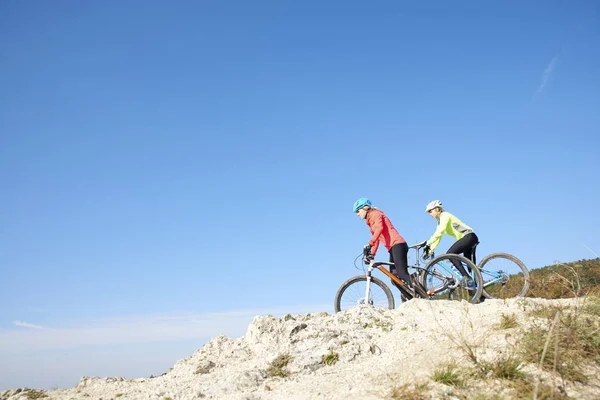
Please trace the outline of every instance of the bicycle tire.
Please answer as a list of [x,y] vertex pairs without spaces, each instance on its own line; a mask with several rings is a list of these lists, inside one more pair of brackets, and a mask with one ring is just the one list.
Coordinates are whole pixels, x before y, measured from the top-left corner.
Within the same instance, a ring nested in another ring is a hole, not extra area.
[[[528,291],[530,284],[530,278],[528,269],[522,261],[513,255],[506,253],[493,253],[482,259],[479,264],[479,268],[484,278],[484,284],[485,286],[485,279],[488,275],[487,271],[491,272],[489,265],[486,271],[485,266],[495,259],[504,259],[516,264],[511,267],[504,269],[511,269],[503,274],[507,280],[503,282],[499,282],[490,286],[492,289],[488,291],[484,286],[483,294],[486,298],[499,299],[503,299],[515,297],[524,297]],[[521,273],[522,275],[522,285],[521,282]],[[510,279],[512,275],[514,278]]]
[[[478,268],[473,262],[461,255],[455,254],[442,254],[429,261],[425,267],[421,283],[429,295],[431,300],[440,300],[444,299],[453,300],[464,300],[474,304],[478,303],[483,292],[483,278]],[[466,281],[457,281],[456,277],[450,272],[451,267],[450,264],[453,260],[468,266],[471,271],[471,278],[475,284],[475,289],[469,289],[466,285]]]
[[[357,276],[349,279],[341,285],[336,294],[334,302],[334,309],[336,313],[342,311],[344,311],[353,306],[360,304],[367,304],[364,300],[366,289],[365,285],[360,287],[362,281],[366,284],[367,276]],[[395,306],[394,298],[390,289],[383,281],[375,277],[371,277],[371,283],[370,304],[374,306],[393,310]],[[387,300],[387,305],[380,306],[375,304],[373,300],[373,285],[379,287],[383,292]],[[354,301],[350,301],[351,306],[345,307],[346,303],[343,299],[344,295],[347,291],[349,296],[355,294],[359,296]]]

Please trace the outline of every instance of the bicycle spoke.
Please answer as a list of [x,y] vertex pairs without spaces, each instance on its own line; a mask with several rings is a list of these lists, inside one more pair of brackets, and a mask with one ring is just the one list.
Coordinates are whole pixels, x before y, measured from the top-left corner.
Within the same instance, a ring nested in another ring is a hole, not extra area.
[[523,263],[518,259],[511,255],[503,253],[496,253],[486,257],[481,261],[480,266],[481,273],[484,281],[485,297],[498,298],[502,299],[514,297],[521,297],[525,295],[529,286],[529,272]]
[[[452,254],[447,254],[435,258],[427,266],[424,274],[422,283],[430,296],[431,300],[464,300],[473,303],[478,301],[483,289],[481,276],[475,266],[468,260],[464,257]],[[463,277],[460,273],[452,273],[455,267],[451,261],[460,262],[466,271],[471,271],[471,276],[467,277]]]
[[393,309],[394,307],[394,299],[388,287],[383,282],[376,278],[372,278],[370,285],[370,291],[368,300],[365,296],[366,294],[366,276],[352,278],[342,285],[337,294],[334,304],[335,312],[344,311],[359,304],[367,304],[372,306]]

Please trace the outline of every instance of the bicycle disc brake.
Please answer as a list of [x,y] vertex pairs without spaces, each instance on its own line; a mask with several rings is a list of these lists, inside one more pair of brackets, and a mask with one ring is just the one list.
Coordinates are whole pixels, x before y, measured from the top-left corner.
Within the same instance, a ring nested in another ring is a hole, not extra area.
[[362,299],[359,299],[357,303],[359,304],[357,305],[362,305],[367,304],[371,306],[373,306],[373,301],[371,298],[367,303],[364,298],[360,298]]
[[454,278],[448,278],[446,283],[445,286],[452,291],[459,287],[460,283],[461,282],[457,282]]
[[498,272],[501,276],[502,277],[501,281],[500,281],[503,286],[507,284],[510,279],[509,275],[503,271],[501,270],[498,271]]

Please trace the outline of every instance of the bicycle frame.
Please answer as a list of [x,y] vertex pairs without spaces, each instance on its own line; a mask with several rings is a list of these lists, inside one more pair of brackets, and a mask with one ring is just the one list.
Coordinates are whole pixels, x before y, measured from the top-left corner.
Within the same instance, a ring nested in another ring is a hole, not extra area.
[[[500,270],[501,271],[496,272],[490,271],[484,269],[480,269],[480,271],[482,275],[482,278],[484,273],[490,276],[496,276],[492,279],[484,282],[483,285],[484,288],[495,284],[501,282],[509,280],[505,272]],[[475,264],[473,257],[471,257],[471,261]]]
[[371,278],[373,270],[377,269],[386,275],[393,281],[399,285],[405,290],[412,296],[414,297],[415,295],[414,291],[409,287],[404,282],[387,270],[384,266],[394,266],[394,263],[389,262],[377,261],[371,261],[367,270],[366,275],[367,279],[365,299],[369,299]]
[[488,281],[484,282],[484,288],[506,280],[507,280],[507,277],[505,272],[503,271],[493,272],[483,269],[480,270],[483,276],[484,272],[485,273],[492,276],[496,276],[495,278]]
[[[377,269],[387,276],[400,292],[403,300],[419,297],[429,299],[448,290],[448,296],[451,297],[453,292],[459,288],[463,288],[465,284],[465,277],[453,263],[452,261],[460,261],[460,258],[456,259],[439,256],[433,265],[429,259],[420,258],[421,251],[425,246],[425,242],[408,247],[415,250],[417,258],[414,264],[407,267],[417,271],[418,272],[409,273],[411,280],[417,280],[416,288],[410,281],[406,282],[389,271],[387,267],[395,266],[395,263],[384,261],[376,261],[370,253],[370,248],[364,247],[362,260],[367,266],[365,273],[365,280],[366,286],[364,299],[359,299],[359,304],[372,304],[375,299],[371,298],[371,287],[375,280],[378,286],[386,285],[373,275],[373,271]],[[420,286],[423,279],[423,286],[427,287],[424,280],[428,280],[430,276],[440,281],[440,284],[431,285],[428,290]],[[388,286],[385,288],[389,300],[391,293]],[[434,265],[439,265],[442,269],[430,268]],[[435,260],[435,255],[431,253],[431,260]],[[460,262],[466,262],[470,264],[467,259]],[[421,262],[425,263],[424,267],[421,266]],[[457,255],[451,255],[454,257],[462,257]],[[476,265],[472,268],[476,270]],[[427,270],[424,268],[430,266]],[[481,276],[476,279],[480,280]]]
[[[484,288],[495,284],[499,282],[506,282],[508,279],[508,277],[504,271],[493,272],[484,269],[480,269],[480,271],[482,275],[482,278],[484,273],[491,276],[495,276],[496,277],[488,281],[483,282],[483,286]],[[475,265],[474,257],[475,253],[473,251],[473,254],[471,258],[471,260]],[[479,241],[475,246],[474,248],[476,248],[479,243]]]
[[[390,262],[378,261],[372,260],[369,264],[366,274],[367,279],[365,299],[369,299],[371,278],[373,270],[378,269],[387,276],[394,282],[400,286],[404,290],[413,297],[417,296],[416,295],[415,291],[409,287],[408,287],[406,283],[387,270],[384,266],[395,266],[395,264]],[[416,266],[408,266],[408,268],[418,269],[423,270],[420,266],[419,257],[419,247],[411,246],[409,247],[415,249],[417,257],[416,260]]]
[[[446,261],[441,260],[436,263],[436,265],[440,266],[443,270],[451,274],[455,278],[456,284],[449,284],[446,276],[440,275],[434,271],[430,273],[432,277],[436,277],[444,281],[444,284],[438,288],[428,290],[427,294],[430,296],[443,292],[448,289],[455,290],[465,277],[456,267],[451,261],[445,260]],[[416,244],[418,245],[410,246],[410,248],[414,248],[416,252],[416,266],[412,266],[411,268],[423,270],[424,272],[424,268],[420,267],[419,249],[422,247],[422,244]],[[435,254],[431,253],[431,259],[435,259]]]
[[451,273],[459,282],[463,279],[465,278],[451,262],[450,263],[446,263],[438,262],[437,265],[439,265],[447,272]]

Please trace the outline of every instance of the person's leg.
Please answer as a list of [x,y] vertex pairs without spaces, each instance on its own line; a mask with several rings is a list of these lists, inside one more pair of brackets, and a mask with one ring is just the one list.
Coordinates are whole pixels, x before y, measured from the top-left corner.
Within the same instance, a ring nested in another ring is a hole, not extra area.
[[[473,247],[464,253],[467,258],[471,260],[473,264],[477,265],[476,250],[476,246],[479,242],[479,240],[476,234],[474,233],[473,233],[469,235],[472,235]],[[486,297],[482,292],[479,303],[480,302],[481,303],[485,301]]]
[[475,233],[474,233],[469,234],[464,237],[471,236],[467,239],[474,244],[471,247],[464,251],[464,256],[468,259],[472,261],[475,265],[477,265],[476,260],[476,248],[475,246],[479,243],[479,239]]
[[[477,236],[473,233],[469,233],[461,239],[456,242],[448,249],[447,253],[452,254],[463,254],[469,259],[465,253],[472,250],[474,245],[478,242]],[[465,277],[469,275],[465,270],[460,262],[452,260],[454,265]]]
[[[408,247],[406,243],[401,244],[394,245],[390,250],[390,256],[389,261],[395,265],[390,267],[390,272],[402,280],[409,285],[411,284],[410,277],[407,270],[408,259]],[[408,300],[412,299],[412,295],[411,295],[403,288],[395,282],[396,281],[391,280],[392,285],[396,287],[404,296]],[[401,248],[397,247],[402,245],[406,248],[405,251]]]
[[408,245],[405,243],[400,243],[393,246],[390,250],[390,262],[394,262],[394,272],[391,267],[390,271],[405,282],[410,285],[411,281],[410,276],[408,272]]

